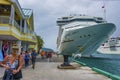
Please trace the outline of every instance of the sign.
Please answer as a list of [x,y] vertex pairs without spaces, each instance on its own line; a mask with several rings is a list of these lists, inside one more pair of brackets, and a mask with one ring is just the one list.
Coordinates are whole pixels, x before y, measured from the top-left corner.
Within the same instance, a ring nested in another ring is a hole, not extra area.
[[3,55],[1,49],[0,52],[0,61],[3,61]]

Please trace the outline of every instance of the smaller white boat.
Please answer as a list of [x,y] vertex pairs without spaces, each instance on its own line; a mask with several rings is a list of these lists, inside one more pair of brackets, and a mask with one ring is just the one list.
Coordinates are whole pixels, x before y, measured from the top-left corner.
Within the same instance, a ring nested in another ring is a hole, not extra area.
[[120,54],[120,37],[114,37],[110,38],[101,45],[97,50],[99,53],[106,54]]

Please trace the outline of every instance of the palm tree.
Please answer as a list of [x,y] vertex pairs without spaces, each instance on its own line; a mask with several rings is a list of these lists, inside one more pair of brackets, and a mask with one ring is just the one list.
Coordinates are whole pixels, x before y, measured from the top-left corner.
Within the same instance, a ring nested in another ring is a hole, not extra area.
[[38,52],[39,54],[39,50],[43,47],[44,42],[42,38],[40,36],[36,36],[37,38],[37,42]]

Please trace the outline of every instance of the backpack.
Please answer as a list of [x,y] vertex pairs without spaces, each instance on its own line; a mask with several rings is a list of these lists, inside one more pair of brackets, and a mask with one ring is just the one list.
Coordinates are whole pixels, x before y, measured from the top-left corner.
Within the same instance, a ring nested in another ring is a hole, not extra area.
[[28,55],[27,53],[25,56],[25,59],[29,59],[30,57],[29,53]]

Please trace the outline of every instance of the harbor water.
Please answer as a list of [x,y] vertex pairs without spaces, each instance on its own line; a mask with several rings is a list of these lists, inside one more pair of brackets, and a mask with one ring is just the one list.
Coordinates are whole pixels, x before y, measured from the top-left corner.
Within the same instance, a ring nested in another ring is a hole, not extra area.
[[[115,75],[120,76],[120,59],[116,59],[112,58],[110,59],[103,57],[105,58],[100,58],[96,57],[98,58],[93,57],[95,58],[92,57],[90,58],[81,58],[77,59],[77,60],[87,64],[89,67],[95,67],[108,72]],[[119,54],[119,56],[120,56],[120,55]]]

